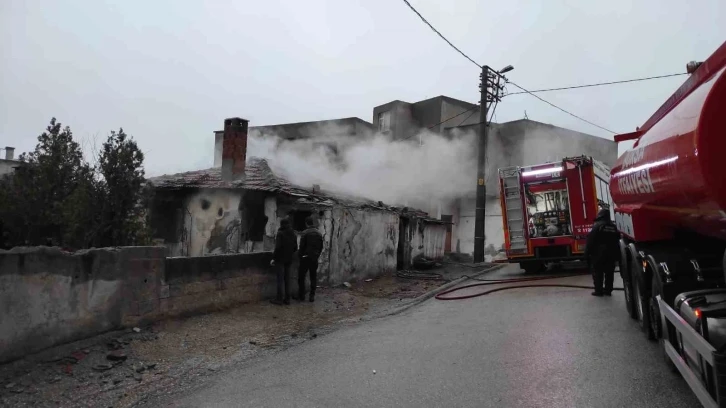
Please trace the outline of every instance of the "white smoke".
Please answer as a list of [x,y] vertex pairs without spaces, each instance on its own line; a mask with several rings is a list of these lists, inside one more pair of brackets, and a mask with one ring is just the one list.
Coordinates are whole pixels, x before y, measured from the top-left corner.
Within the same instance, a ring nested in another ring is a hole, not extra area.
[[314,136],[296,140],[284,140],[274,135],[251,131],[248,140],[248,157],[265,158],[274,172],[283,176],[294,184],[306,188],[312,188],[313,184],[319,184],[323,190],[399,205],[450,199],[469,193],[475,189],[476,150],[473,133],[456,132],[450,139],[424,130],[408,140],[394,141],[384,134],[352,135],[346,128],[328,127],[319,129]]

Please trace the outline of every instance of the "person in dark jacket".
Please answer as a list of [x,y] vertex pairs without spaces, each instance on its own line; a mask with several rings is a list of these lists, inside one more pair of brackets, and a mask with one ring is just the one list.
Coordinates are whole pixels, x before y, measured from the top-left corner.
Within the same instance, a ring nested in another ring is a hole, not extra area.
[[618,244],[620,237],[615,225],[610,218],[610,212],[606,208],[599,211],[594,224],[587,238],[585,254],[590,269],[593,275],[594,289],[593,296],[601,296],[605,295],[610,296],[613,289],[614,271],[615,265],[619,257],[619,246]]
[[305,292],[305,280],[308,270],[310,274],[310,288],[309,301],[314,302],[315,293],[317,282],[317,271],[319,258],[323,248],[323,238],[321,233],[314,226],[314,221],[311,217],[307,217],[305,221],[307,229],[303,232],[300,243],[299,257],[298,284],[299,291],[298,296],[298,301],[304,301]]
[[[276,242],[272,260],[270,264],[273,268],[277,264],[277,298],[271,302],[275,304],[290,304],[290,268],[294,254],[297,250],[297,237],[291,226],[289,219],[282,219],[276,236]],[[283,285],[284,287],[284,298],[283,295]]]

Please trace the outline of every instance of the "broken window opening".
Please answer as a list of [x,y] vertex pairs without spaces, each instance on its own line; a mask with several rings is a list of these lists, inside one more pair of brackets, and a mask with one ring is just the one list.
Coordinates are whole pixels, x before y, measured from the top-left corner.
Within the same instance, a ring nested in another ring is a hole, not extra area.
[[290,213],[290,217],[293,229],[296,231],[301,232],[307,229],[306,223],[306,219],[312,216],[312,211],[300,210],[294,210]]
[[240,203],[240,211],[244,216],[245,226],[242,230],[243,240],[257,242],[264,240],[265,230],[268,220],[265,210],[264,202],[265,198],[265,194],[250,191],[246,193]]

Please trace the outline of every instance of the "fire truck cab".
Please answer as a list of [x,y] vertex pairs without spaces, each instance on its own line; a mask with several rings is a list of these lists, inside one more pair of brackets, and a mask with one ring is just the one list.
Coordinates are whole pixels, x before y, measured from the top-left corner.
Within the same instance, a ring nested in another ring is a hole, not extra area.
[[500,195],[504,233],[504,247],[507,258],[505,262],[516,263],[527,273],[535,273],[543,269],[550,263],[584,260],[586,238],[600,209],[607,208],[612,212],[611,199],[608,184],[610,170],[605,164],[586,156],[563,158],[562,161],[524,167],[511,167],[499,169]]

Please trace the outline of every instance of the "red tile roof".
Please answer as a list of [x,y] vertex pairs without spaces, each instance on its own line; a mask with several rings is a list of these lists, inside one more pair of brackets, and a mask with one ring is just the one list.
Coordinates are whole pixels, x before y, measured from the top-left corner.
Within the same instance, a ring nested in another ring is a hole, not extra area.
[[157,188],[166,189],[207,188],[242,189],[275,192],[281,192],[293,195],[310,195],[308,191],[293,185],[286,180],[275,175],[270,168],[266,160],[253,157],[248,159],[246,164],[245,177],[239,180],[227,181],[222,180],[220,167],[159,176],[148,179],[148,182]]
[[424,219],[429,222],[442,222],[430,217],[420,210],[394,207],[370,200],[338,194],[333,194],[325,192],[316,193],[293,184],[273,172],[265,159],[253,157],[247,159],[244,179],[229,181],[223,181],[221,177],[221,171],[219,167],[160,176],[147,179],[147,182],[156,188],[173,190],[206,188],[233,189],[241,189],[279,193],[304,198],[310,201],[319,203],[323,202],[334,203],[348,207],[366,208],[390,211],[401,214],[406,213]]

